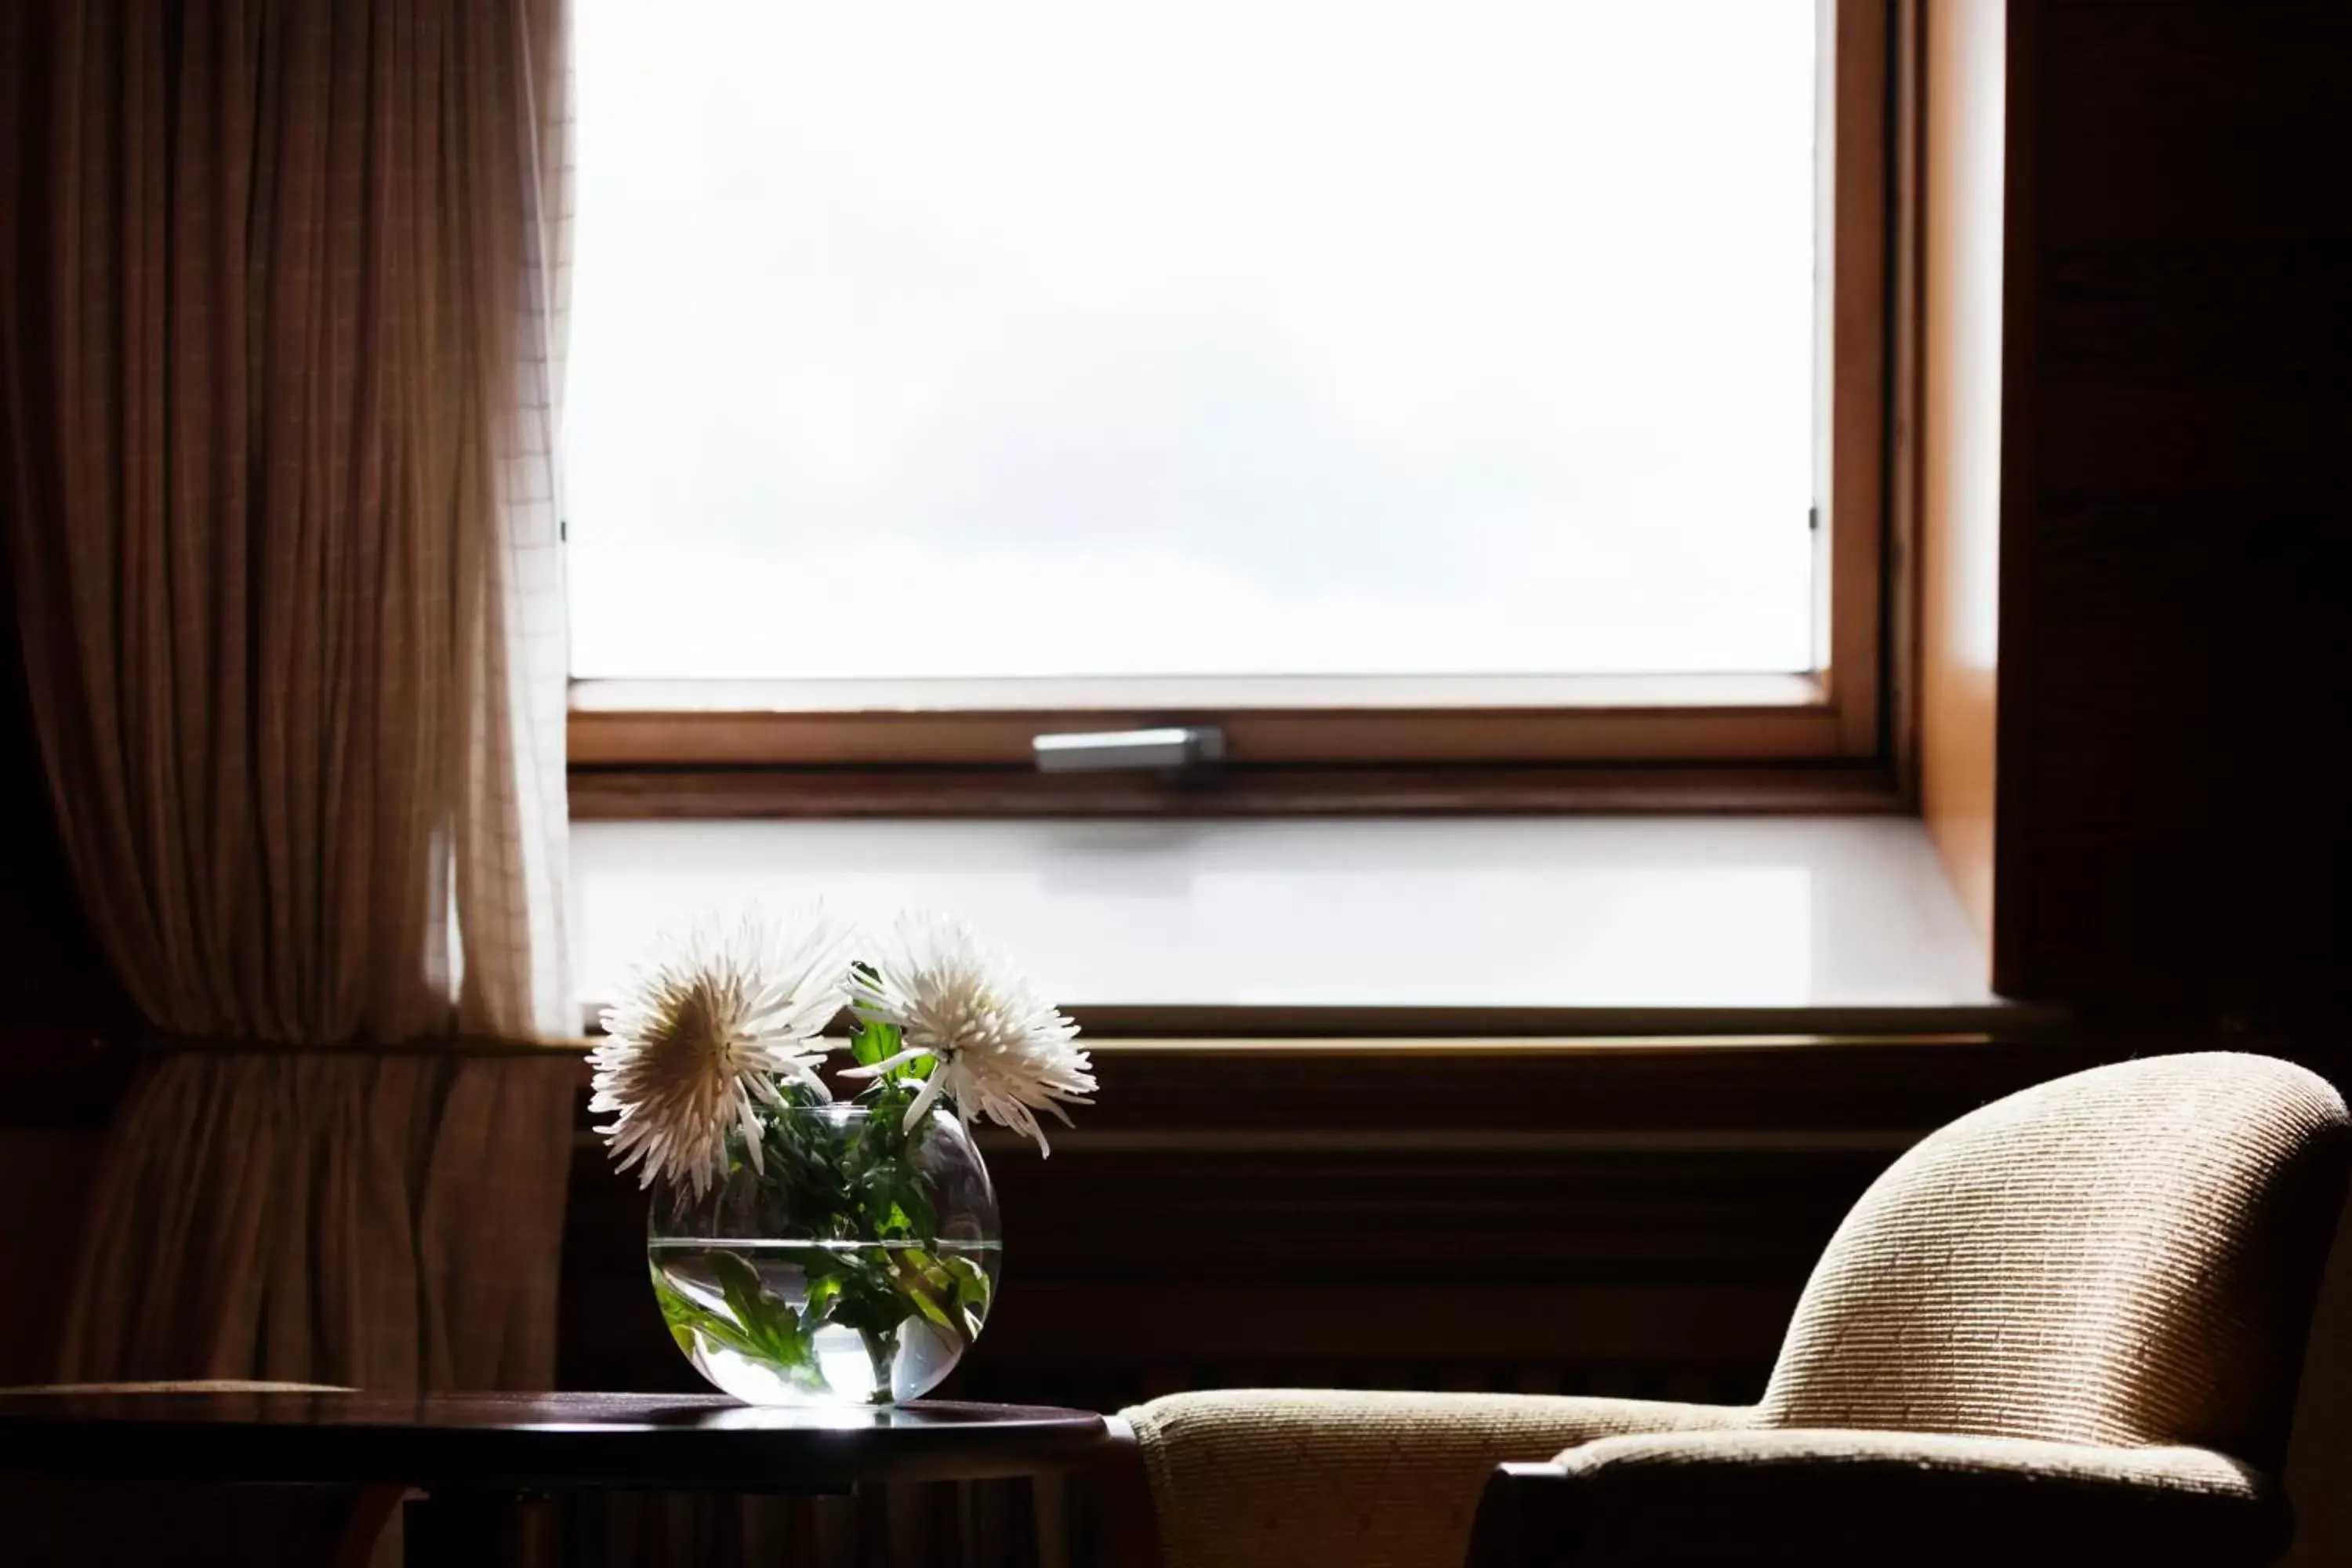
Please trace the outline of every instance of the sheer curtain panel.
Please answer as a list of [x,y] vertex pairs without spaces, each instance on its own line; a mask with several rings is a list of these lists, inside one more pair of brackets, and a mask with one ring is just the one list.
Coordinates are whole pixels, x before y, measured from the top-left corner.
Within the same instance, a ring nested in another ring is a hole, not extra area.
[[61,1],[0,9],[0,492],[16,570],[26,671],[60,826],[92,923],[159,1041],[109,1136],[69,1309],[61,1373],[68,1378],[263,1375],[396,1387],[543,1385],[552,1375],[553,1299],[578,1059],[551,1046],[580,1032],[564,963],[563,626],[555,457],[567,229],[568,49],[562,0]]

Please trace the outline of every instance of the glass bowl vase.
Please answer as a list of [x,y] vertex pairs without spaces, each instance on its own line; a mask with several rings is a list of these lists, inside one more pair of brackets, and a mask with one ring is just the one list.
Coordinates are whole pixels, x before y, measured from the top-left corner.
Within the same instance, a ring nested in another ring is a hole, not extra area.
[[698,1196],[686,1185],[656,1184],[647,1229],[652,1287],[673,1340],[704,1378],[722,1392],[751,1405],[886,1405],[919,1396],[943,1381],[981,1331],[994,1294],[1002,1255],[996,1203],[983,1159],[957,1119],[935,1110],[907,1132],[896,1106],[878,1117],[864,1105],[835,1102],[770,1112],[756,1166],[739,1154],[726,1178]]

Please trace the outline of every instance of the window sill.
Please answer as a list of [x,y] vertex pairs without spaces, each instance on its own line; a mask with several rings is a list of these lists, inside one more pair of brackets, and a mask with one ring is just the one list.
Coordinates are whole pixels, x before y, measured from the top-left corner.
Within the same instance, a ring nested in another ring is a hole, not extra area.
[[937,907],[965,916],[1100,1038],[1556,1037],[2012,1032],[2048,1023],[2048,1016],[2004,1004],[1986,988],[1986,958],[1916,821],[1885,817],[1394,818],[1179,821],[967,820],[582,822],[573,827],[575,932],[583,993],[606,998],[655,932],[702,911],[753,902],[782,910],[822,900],[837,914],[880,922],[903,907]]

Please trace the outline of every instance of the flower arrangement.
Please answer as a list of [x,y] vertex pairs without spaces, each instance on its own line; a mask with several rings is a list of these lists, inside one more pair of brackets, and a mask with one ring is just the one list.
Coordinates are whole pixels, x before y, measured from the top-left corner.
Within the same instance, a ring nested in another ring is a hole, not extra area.
[[[1068,1122],[1066,1104],[1090,1104],[1096,1081],[1075,1025],[954,920],[911,915],[872,942],[818,916],[780,927],[753,913],[728,925],[706,921],[667,941],[604,1016],[591,1105],[618,1167],[654,1190],[649,1250],[655,1292],[671,1335],[696,1366],[721,1389],[757,1403],[910,1398],[942,1378],[980,1330],[993,1294],[998,1248],[992,1188],[967,1133],[975,1116],[1013,1130],[1050,1153],[1040,1113]],[[844,1038],[824,1032],[845,1015],[853,1027]]]

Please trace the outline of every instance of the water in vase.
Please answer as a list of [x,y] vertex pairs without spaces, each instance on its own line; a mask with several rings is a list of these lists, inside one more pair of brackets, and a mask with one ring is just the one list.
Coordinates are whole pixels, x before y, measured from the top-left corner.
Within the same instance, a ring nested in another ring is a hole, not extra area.
[[677,1238],[654,1240],[648,1253],[656,1298],[673,1337],[703,1375],[722,1391],[752,1405],[885,1404],[920,1396],[946,1377],[983,1323],[999,1272],[1001,1247],[997,1241],[834,1241]]

